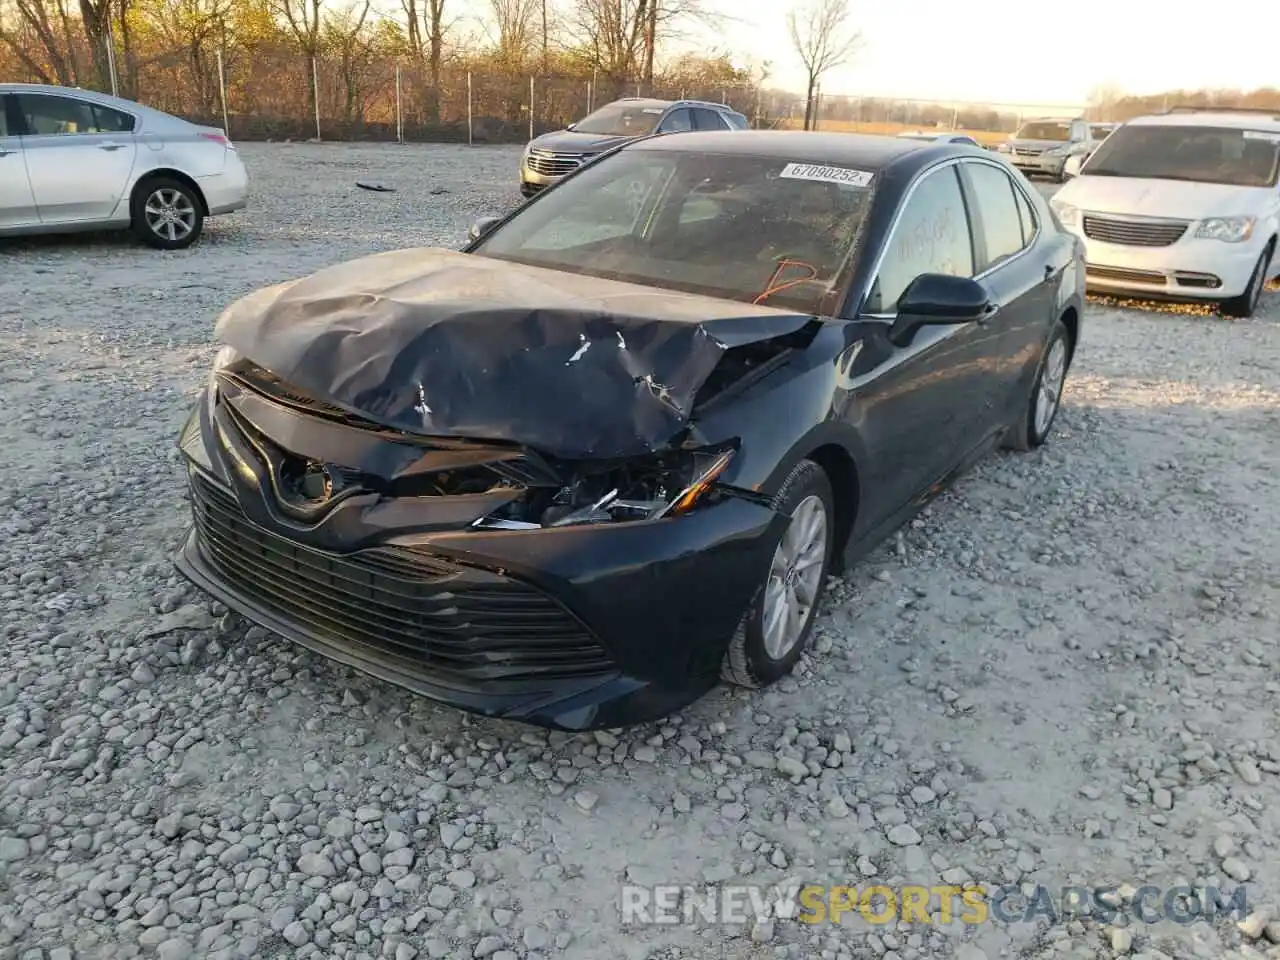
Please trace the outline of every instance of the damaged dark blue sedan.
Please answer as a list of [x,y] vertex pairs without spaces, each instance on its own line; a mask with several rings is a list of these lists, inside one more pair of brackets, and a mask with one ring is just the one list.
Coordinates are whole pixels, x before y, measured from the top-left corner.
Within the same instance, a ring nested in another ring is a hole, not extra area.
[[723,678],[754,688],[786,676],[805,650],[828,575],[875,545],[993,446],[1030,450],[1047,440],[1079,336],[1085,279],[1081,247],[1019,173],[982,149],[891,138],[775,132],[663,134],[603,155],[505,218],[480,222],[463,252],[417,248],[367,257],[254,293],[228,308],[216,326],[224,348],[179,443],[188,463],[195,524],[176,561],[185,576],[244,616],[340,662],[463,710],[572,730],[628,725],[657,718],[694,700]]

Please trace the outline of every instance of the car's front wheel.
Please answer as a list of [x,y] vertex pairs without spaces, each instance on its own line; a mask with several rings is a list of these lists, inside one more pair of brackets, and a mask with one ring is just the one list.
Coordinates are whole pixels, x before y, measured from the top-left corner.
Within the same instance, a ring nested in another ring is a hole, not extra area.
[[192,188],[179,180],[167,177],[154,177],[139,184],[133,195],[131,207],[132,230],[141,242],[162,250],[177,250],[192,246],[202,233],[204,217],[201,201]]
[[775,510],[791,518],[774,550],[768,574],[731,643],[725,657],[722,674],[725,679],[740,686],[757,688],[769,685],[789,673],[805,650],[825,587],[835,541],[833,494],[826,472],[813,461],[803,460],[790,472],[775,498]]
[[1249,318],[1255,313],[1265,287],[1267,268],[1274,250],[1270,243],[1259,258],[1245,291],[1239,296],[1223,302],[1221,311],[1228,316],[1242,318]]
[[1061,396],[1072,355],[1072,346],[1070,334],[1064,322],[1060,318],[1055,323],[1041,357],[1030,394],[1018,420],[1010,429],[1005,444],[1009,448],[1020,451],[1029,451],[1044,444],[1060,407]]

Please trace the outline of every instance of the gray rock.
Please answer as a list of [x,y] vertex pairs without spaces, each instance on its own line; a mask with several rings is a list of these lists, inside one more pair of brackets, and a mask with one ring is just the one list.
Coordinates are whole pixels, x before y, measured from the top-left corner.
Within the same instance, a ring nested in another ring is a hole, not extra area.
[[919,833],[909,824],[899,824],[890,828],[886,833],[887,839],[896,846],[910,846],[920,843],[922,839]]

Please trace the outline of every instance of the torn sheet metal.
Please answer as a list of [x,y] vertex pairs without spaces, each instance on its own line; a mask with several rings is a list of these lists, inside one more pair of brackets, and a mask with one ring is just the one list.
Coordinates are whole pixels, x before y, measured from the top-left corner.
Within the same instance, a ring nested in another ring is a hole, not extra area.
[[512,441],[562,459],[627,457],[665,448],[688,424],[695,395],[728,349],[795,333],[814,318],[778,309],[622,283],[439,249],[410,249],[371,256],[326,269],[306,278],[260,291],[234,304],[219,319],[215,333],[222,341],[293,386],[384,425],[415,434]]

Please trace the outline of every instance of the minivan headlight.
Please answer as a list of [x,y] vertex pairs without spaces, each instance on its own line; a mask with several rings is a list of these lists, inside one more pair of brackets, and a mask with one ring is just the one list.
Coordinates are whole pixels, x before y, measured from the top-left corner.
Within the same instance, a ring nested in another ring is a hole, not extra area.
[[1217,240],[1234,243],[1246,240],[1252,235],[1255,219],[1250,216],[1231,216],[1233,217],[1209,218],[1202,221],[1196,231],[1196,238]]
[[1080,213],[1079,208],[1071,204],[1054,200],[1050,200],[1050,206],[1057,215],[1063,226],[1069,227],[1078,225],[1080,220]]

